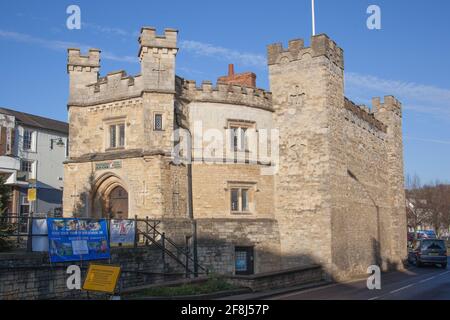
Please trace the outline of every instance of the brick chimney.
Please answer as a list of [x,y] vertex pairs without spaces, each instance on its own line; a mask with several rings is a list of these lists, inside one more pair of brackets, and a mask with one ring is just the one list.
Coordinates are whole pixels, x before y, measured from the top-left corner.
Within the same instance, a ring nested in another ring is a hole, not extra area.
[[228,75],[226,76],[219,77],[217,81],[218,83],[233,84],[249,87],[256,87],[256,74],[255,74],[251,72],[247,72],[235,74],[234,71],[234,66],[233,64],[229,64],[228,69]]

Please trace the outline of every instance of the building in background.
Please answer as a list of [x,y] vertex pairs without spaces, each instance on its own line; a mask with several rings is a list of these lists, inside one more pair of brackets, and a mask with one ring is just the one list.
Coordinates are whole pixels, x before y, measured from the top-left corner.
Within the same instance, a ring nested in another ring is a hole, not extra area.
[[[68,124],[64,122],[3,108],[0,108],[0,175],[5,176],[6,184],[12,187],[11,200],[7,212],[27,216],[30,212],[43,213],[60,213],[62,206],[63,172],[63,162],[65,161],[67,152]],[[36,189],[36,201],[29,201],[28,195],[29,189]]]

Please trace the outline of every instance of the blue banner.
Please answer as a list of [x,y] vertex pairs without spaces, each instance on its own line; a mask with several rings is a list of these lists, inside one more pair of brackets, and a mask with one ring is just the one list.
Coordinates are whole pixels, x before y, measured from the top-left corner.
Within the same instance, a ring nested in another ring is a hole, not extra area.
[[47,218],[50,262],[63,262],[70,261],[91,260],[106,259],[110,258],[110,251],[108,238],[107,223],[105,219],[99,219],[54,218]]

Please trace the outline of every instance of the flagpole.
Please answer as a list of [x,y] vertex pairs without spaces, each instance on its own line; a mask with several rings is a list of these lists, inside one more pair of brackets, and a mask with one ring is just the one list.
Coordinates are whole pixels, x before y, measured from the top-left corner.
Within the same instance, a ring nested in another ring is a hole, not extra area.
[[312,0],[312,35],[314,36],[316,35],[315,24],[315,0]]

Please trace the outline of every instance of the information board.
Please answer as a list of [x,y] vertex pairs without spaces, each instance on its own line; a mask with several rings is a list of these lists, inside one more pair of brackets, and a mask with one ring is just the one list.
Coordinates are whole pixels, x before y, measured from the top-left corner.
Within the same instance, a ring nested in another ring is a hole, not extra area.
[[50,262],[57,262],[106,259],[110,258],[110,252],[106,220],[101,219],[54,218],[47,218]]
[[120,275],[120,267],[116,266],[106,265],[102,265],[90,264],[88,270],[87,275],[85,281],[83,285],[83,289],[89,291],[93,291],[114,294],[115,289]]

